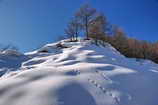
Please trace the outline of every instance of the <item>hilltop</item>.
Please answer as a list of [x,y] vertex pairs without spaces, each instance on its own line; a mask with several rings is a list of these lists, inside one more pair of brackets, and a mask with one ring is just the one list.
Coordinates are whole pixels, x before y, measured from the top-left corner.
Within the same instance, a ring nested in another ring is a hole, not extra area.
[[[70,42],[67,40],[63,40],[55,43],[48,44],[39,49],[35,51],[24,54],[14,53],[16,52],[10,54],[6,53],[1,54],[1,57],[5,55],[5,59],[0,58],[1,62],[0,61],[1,68],[0,72],[3,71],[2,76],[0,79],[0,105],[157,105],[158,87],[157,83],[158,79],[158,65],[148,60],[137,59],[133,59],[127,58],[121,54],[114,48],[109,44],[105,42],[104,46],[100,45],[95,45],[92,40],[85,41],[81,40],[77,42]],[[7,72],[3,69],[6,68]],[[9,63],[4,63],[5,62],[11,62]],[[9,66],[13,64],[16,65]]]

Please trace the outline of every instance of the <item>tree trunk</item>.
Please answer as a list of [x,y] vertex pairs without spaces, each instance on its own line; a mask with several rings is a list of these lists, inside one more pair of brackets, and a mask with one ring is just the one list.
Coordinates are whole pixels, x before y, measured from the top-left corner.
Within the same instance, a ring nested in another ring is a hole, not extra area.
[[86,16],[86,22],[85,26],[86,30],[86,39],[89,40],[89,36],[88,27],[88,18]]

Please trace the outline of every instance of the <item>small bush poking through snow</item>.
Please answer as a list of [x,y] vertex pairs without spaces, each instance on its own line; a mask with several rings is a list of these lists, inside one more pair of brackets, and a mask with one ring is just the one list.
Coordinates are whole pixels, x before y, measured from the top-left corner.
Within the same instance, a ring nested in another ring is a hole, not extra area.
[[37,52],[41,53],[48,53],[48,50],[44,49]]
[[56,44],[57,48],[70,48],[66,46],[61,43],[57,43],[59,44]]

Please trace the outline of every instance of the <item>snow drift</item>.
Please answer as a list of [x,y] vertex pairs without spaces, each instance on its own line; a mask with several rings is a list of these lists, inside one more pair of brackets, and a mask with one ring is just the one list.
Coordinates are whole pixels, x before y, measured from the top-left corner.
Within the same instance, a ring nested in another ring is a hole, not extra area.
[[157,83],[158,79],[158,65],[152,62],[144,60],[139,61],[135,59],[129,59],[125,57],[118,52],[112,47],[108,44],[104,47],[95,45],[91,43],[93,41],[84,41],[74,42],[62,41],[57,43],[49,44],[36,51],[25,54],[25,55],[29,59],[22,61],[20,66],[17,71],[7,73],[0,78],[0,105],[157,105],[158,103],[157,96],[158,98],[158,87]]

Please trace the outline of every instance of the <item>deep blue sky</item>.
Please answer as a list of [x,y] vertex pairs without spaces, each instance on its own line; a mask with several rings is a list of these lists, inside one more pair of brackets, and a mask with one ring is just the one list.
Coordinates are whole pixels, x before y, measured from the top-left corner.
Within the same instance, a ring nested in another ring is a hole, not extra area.
[[22,52],[30,51],[47,43],[54,42],[58,36],[63,34],[63,31],[66,26],[66,24],[73,14],[80,6],[86,2],[88,2],[94,7],[103,12],[111,23],[116,24],[123,28],[123,29],[129,36],[144,40],[154,41],[158,40],[158,0],[86,0],[31,0],[0,0],[0,44],[8,44],[10,43],[16,45],[20,48]]

